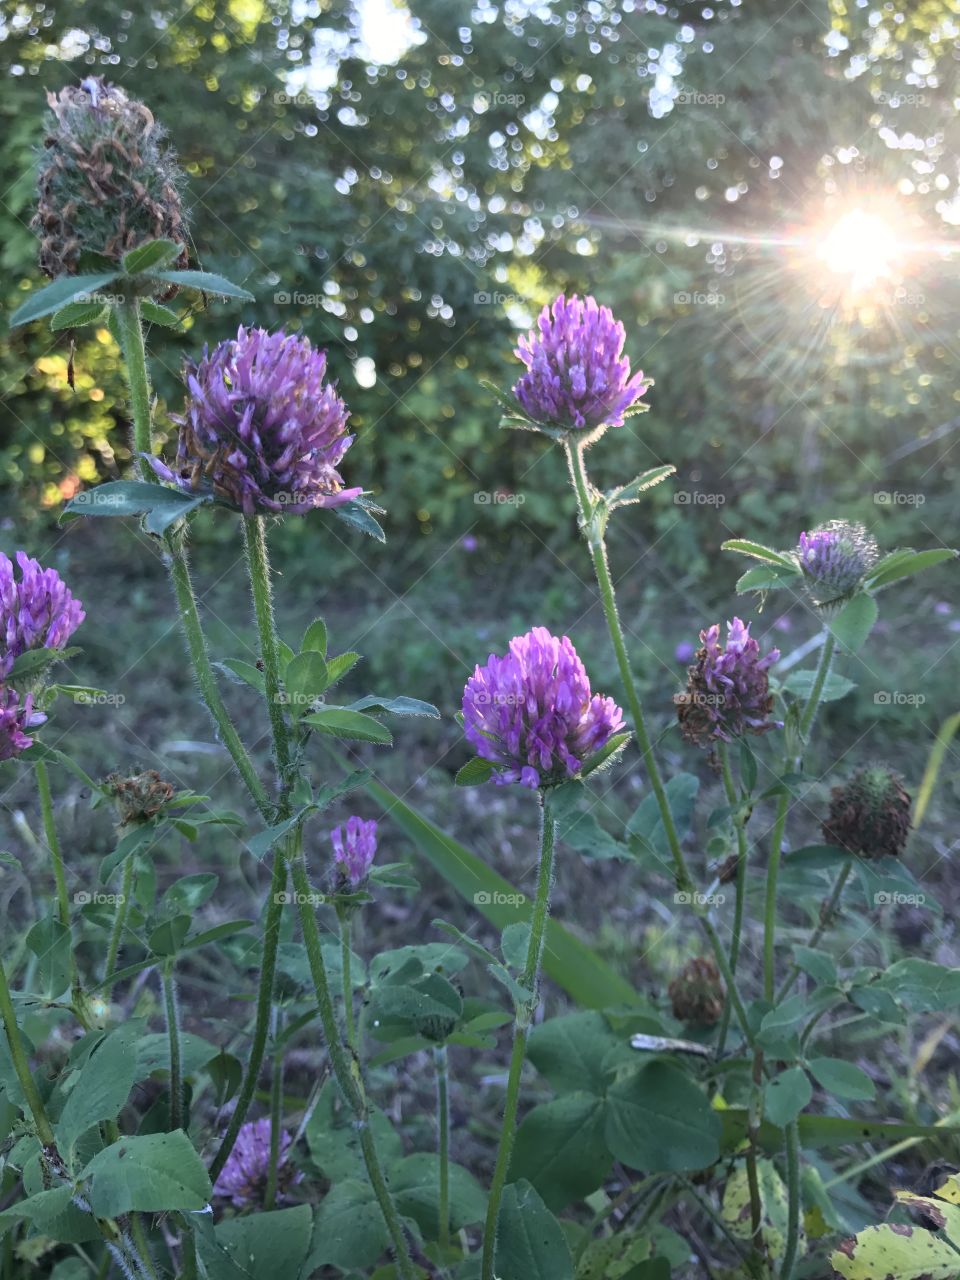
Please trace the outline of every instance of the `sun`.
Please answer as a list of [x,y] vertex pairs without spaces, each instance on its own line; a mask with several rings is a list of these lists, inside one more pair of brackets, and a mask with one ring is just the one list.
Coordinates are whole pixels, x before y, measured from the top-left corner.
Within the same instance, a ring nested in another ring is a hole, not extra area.
[[874,288],[879,282],[891,279],[895,274],[902,255],[902,239],[895,224],[885,216],[857,207],[842,215],[826,232],[818,247],[817,256],[833,274],[847,278],[847,285],[851,292],[860,293]]

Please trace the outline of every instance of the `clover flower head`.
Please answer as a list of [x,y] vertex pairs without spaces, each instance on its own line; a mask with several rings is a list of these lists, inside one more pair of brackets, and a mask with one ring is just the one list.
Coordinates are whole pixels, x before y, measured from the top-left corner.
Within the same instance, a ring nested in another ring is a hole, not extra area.
[[600,306],[593,297],[559,296],[541,311],[536,329],[520,339],[515,353],[527,368],[512,389],[525,414],[535,421],[562,429],[586,430],[623,426],[625,412],[643,395],[647,385],[641,371],[632,376],[629,359],[622,355],[626,330],[606,306]]
[[156,816],[174,796],[176,789],[155,770],[147,770],[128,775],[117,772],[109,774],[105,780],[105,787],[113,799],[121,826],[141,824]]
[[154,457],[149,460],[158,476],[190,492],[209,485],[219,500],[246,514],[302,514],[313,509],[339,506],[361,495],[362,488],[345,489],[337,467],[355,438],[346,432],[349,410],[326,376],[326,353],[314,348],[306,337],[240,327],[236,338],[223,342],[186,369],[187,399],[180,427],[176,464],[172,469]]
[[707,957],[695,957],[688,962],[670,984],[668,990],[674,1016],[680,1021],[707,1026],[714,1025],[722,1016],[725,999],[725,989],[718,970],[713,960]]
[[538,627],[510,641],[508,653],[502,657],[491,654],[485,666],[478,666],[465,686],[462,705],[465,735],[480,757],[495,765],[493,779],[496,784],[518,783],[533,789],[575,776],[589,756],[600,750],[623,725],[622,711],[611,698],[592,694],[586,671],[570,640],[553,636],[546,628]]
[[330,836],[334,851],[334,867],[338,877],[353,889],[360,887],[368,876],[376,854],[377,844],[377,822],[373,820],[364,820],[355,815],[348,818],[346,823],[333,829]]
[[832,789],[828,816],[821,825],[826,842],[868,859],[902,855],[911,829],[911,799],[904,787],[903,778],[885,766],[877,764],[857,770],[846,783]]
[[700,633],[701,647],[688,671],[687,689],[674,697],[682,734],[686,740],[707,748],[717,741],[728,742],[747,733],[759,734],[779,725],[768,719],[774,703],[769,688],[768,669],[779,659],[779,650],[773,649],[761,658],[758,642],[749,635],[749,626],[736,617],[728,625],[728,637],[725,645],[720,642],[720,624],[715,624]]
[[21,694],[10,686],[0,684],[0,762],[14,758],[33,744],[33,740],[25,730],[37,727],[47,719],[44,714],[33,709],[32,694]]
[[[257,1121],[245,1123],[240,1129],[234,1146],[215,1184],[215,1193],[229,1200],[237,1207],[262,1206],[269,1172],[271,1135],[271,1119],[264,1118]],[[303,1177],[285,1158],[292,1144],[291,1134],[281,1129],[277,1181],[278,1199],[283,1198],[288,1190]]]
[[36,561],[19,550],[16,554],[16,567],[6,554],[0,553],[0,679],[9,676],[16,659],[29,650],[42,649],[62,649],[85,617],[83,609],[54,569],[45,569]]
[[876,541],[862,524],[833,519],[808,533],[801,532],[797,549],[797,556],[812,599],[820,608],[844,603],[859,589],[866,574],[876,562],[879,553]]

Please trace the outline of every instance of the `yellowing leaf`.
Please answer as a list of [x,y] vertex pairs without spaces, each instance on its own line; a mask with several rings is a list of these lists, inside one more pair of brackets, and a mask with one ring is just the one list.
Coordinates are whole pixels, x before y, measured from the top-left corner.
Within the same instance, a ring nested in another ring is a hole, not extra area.
[[[847,1280],[888,1280],[891,1276],[901,1280],[955,1280],[960,1270],[960,1256],[947,1242],[928,1230],[909,1224],[884,1224],[869,1227],[843,1242],[830,1258],[837,1274]],[[949,1223],[948,1233],[955,1237],[960,1233],[960,1210],[926,1197],[915,1196],[908,1192],[896,1192],[896,1196],[904,1203],[930,1213],[930,1205]]]

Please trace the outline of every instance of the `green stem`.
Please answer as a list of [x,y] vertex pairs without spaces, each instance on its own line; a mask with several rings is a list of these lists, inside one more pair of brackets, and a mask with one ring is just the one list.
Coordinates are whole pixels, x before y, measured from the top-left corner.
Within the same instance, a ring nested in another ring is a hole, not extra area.
[[[743,818],[738,813],[734,818],[737,843],[737,855],[734,915],[729,956],[730,969],[735,978],[740,949],[745,905],[748,856],[748,846]],[[739,799],[730,764],[727,744],[721,741],[718,745],[718,754],[725,794],[729,805],[735,807]],[[716,1056],[722,1058],[729,1028],[732,1002],[728,994],[719,1029]]]
[[135,462],[142,480],[157,483],[158,479],[144,457],[153,454],[151,400],[151,393],[140,312],[139,300],[134,296],[118,305],[114,311],[121,339],[121,346],[130,394]]
[[244,517],[244,533],[247,561],[260,643],[264,674],[266,700],[271,723],[276,761],[282,787],[286,783],[290,766],[289,743],[280,686],[278,645],[275,627],[266,536],[265,519],[261,516]]
[[344,1009],[344,1023],[346,1035],[346,1041],[352,1052],[356,1055],[356,1036],[351,965],[351,924],[349,908],[337,910],[340,929],[342,984],[342,993]]
[[317,901],[311,887],[302,854],[297,854],[292,863],[292,873],[307,955],[332,1068],[343,1096],[353,1112],[359,1134],[368,1178],[386,1223],[393,1245],[398,1269],[403,1280],[414,1280],[415,1274],[408,1244],[400,1218],[389,1192],[369,1125],[369,1112],[361,1075],[355,1060],[341,1041],[322,952],[319,930],[312,902]]
[[49,775],[46,764],[43,760],[38,759],[35,763],[35,771],[42,818],[45,842],[52,861],[58,905],[59,922],[69,931],[70,925],[70,911],[63,859],[55,822]]
[[[104,980],[110,978],[115,971],[122,937],[126,922],[130,900],[132,896],[135,856],[132,855],[125,860],[119,900],[110,936],[104,972]],[[108,1005],[112,999],[112,984],[104,988],[104,998]]]
[[434,1046],[433,1053],[437,1086],[438,1138],[439,1170],[439,1245],[441,1252],[441,1262],[445,1259],[450,1243],[449,1187],[449,1126],[450,1118],[448,1076],[448,1056],[447,1045]]
[[253,1037],[247,1069],[224,1137],[209,1170],[212,1182],[216,1182],[233,1148],[248,1111],[255,1092],[268,1038],[279,940],[281,915],[286,894],[287,870],[286,852],[279,846],[275,852],[265,921],[261,970]]
[[[853,866],[853,860],[849,859],[842,867],[829,897],[821,908],[820,921],[811,933],[805,945],[809,948],[816,948],[830,926]],[[800,972],[800,966],[794,965],[775,996],[778,1005],[789,993]]]
[[196,1242],[192,1231],[187,1224],[181,1234],[181,1267],[179,1280],[197,1280],[197,1261]]
[[500,1206],[514,1144],[521,1080],[530,1025],[539,1001],[540,973],[552,883],[556,826],[546,793],[540,792],[540,851],[537,889],[530,924],[530,936],[521,983],[530,993],[529,1002],[517,1008],[499,1146],[489,1196],[484,1228],[481,1270],[481,1280],[494,1280],[494,1259]]
[[792,1280],[798,1248],[799,1233],[800,1201],[799,1135],[798,1123],[796,1118],[786,1126],[786,1145],[788,1210],[786,1243],[780,1271],[780,1280]]
[[184,1104],[180,1031],[173,961],[165,962],[162,971],[162,984],[169,1045],[170,1093],[170,1107],[169,1111],[170,1131],[184,1128]]
[[[764,924],[764,998],[771,1002],[774,998],[777,889],[785,830],[790,801],[790,791],[785,789],[779,798],[773,830],[770,854],[767,867]],[[820,658],[811,690],[800,718],[799,731],[801,749],[807,741],[814,722],[834,654],[835,642],[832,632],[826,631]],[[798,768],[802,761],[798,754],[786,761],[787,771]]]
[[55,1136],[23,1049],[12,999],[4,967],[0,963],[0,1012],[6,1035],[12,1063],[22,1092],[33,1118],[38,1137],[43,1147],[54,1147]]
[[609,569],[603,533],[599,523],[591,519],[591,500],[583,453],[584,445],[567,443],[565,447],[578,503],[581,525],[592,557],[604,612],[642,757],[654,792],[664,830],[674,863],[677,889],[684,892],[692,890],[692,881],[685,863],[669,802],[655,758],[634,676],[630,664]]
[[[270,1117],[271,1121],[269,1162],[264,1201],[264,1208],[271,1211],[275,1206],[277,1193],[283,1113],[283,1052],[280,1048],[274,1052],[272,1062],[271,1095]],[[279,1042],[282,1026],[282,1012],[278,1007],[274,1012],[273,1038],[275,1043]]]
[[180,544],[170,554],[170,569],[180,617],[195,675],[204,701],[218,729],[220,736],[261,815],[268,822],[274,821],[274,813],[264,788],[229,716],[218,689],[201,624],[185,550]]

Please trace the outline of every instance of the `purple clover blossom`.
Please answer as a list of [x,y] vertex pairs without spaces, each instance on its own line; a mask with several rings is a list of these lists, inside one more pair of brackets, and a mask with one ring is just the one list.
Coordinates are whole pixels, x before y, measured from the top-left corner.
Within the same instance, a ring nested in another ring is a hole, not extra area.
[[19,577],[10,558],[0,552],[0,678],[8,677],[17,658],[29,650],[42,649],[62,649],[85,617],[84,610],[54,569],[45,569],[21,550],[16,555]]
[[725,647],[720,640],[720,625],[715,624],[699,634],[703,646],[698,650],[695,663],[689,667],[687,690],[675,696],[682,735],[686,740],[705,747],[718,740],[725,742],[748,733],[760,734],[779,725],[768,719],[774,703],[769,688],[768,670],[779,657],[779,650],[773,648],[761,659],[758,642],[749,635],[749,626],[736,617],[728,625],[728,637]]
[[220,343],[211,355],[205,347],[201,362],[186,366],[188,397],[180,428],[176,465],[172,469],[156,458],[148,459],[156,474],[190,493],[209,482],[218,498],[247,515],[258,513],[304,513],[315,508],[337,507],[361,495],[362,488],[345,489],[337,467],[355,437],[346,433],[349,410],[326,376],[326,352],[315,350],[307,338],[240,327],[237,338]]
[[593,694],[583,665],[568,637],[556,638],[546,628],[538,627],[512,641],[504,658],[491,654],[485,667],[478,666],[465,686],[462,705],[465,736],[481,757],[497,767],[492,780],[497,784],[519,783],[533,789],[575,776],[587,758],[601,749],[623,725],[622,711],[611,698]]
[[[268,1178],[270,1158],[271,1118],[264,1118],[257,1121],[245,1123],[240,1129],[234,1147],[217,1179],[214,1189],[215,1194],[228,1199],[237,1207],[262,1206]],[[278,1168],[278,1200],[294,1184],[300,1181],[302,1175],[285,1161],[285,1157],[292,1144],[291,1134],[281,1129]]]
[[32,694],[20,694],[11,687],[0,684],[0,762],[14,758],[33,744],[33,740],[24,730],[37,727],[47,719],[44,714],[33,709]]
[[815,528],[811,533],[801,532],[797,549],[797,556],[813,600],[819,606],[841,603],[850,598],[861,585],[866,574],[879,557],[877,543],[862,524],[835,520]]
[[344,825],[336,827],[331,833],[331,840],[334,850],[335,869],[343,880],[353,889],[359,888],[367,878],[376,854],[377,842],[377,824],[375,820],[364,820],[355,815],[350,817]]
[[645,392],[646,385],[641,371],[631,377],[630,360],[622,356],[626,330],[607,307],[598,305],[594,297],[559,296],[541,311],[536,329],[520,339],[514,354],[528,367],[512,389],[526,415],[535,421],[564,429],[590,430],[601,426],[622,427],[625,413]]

